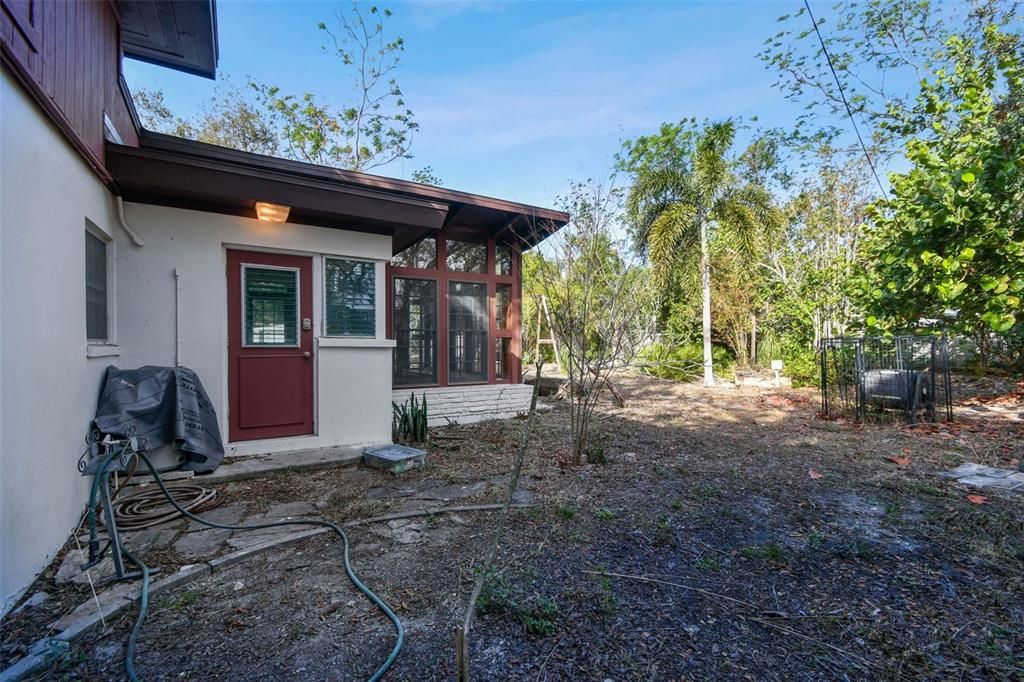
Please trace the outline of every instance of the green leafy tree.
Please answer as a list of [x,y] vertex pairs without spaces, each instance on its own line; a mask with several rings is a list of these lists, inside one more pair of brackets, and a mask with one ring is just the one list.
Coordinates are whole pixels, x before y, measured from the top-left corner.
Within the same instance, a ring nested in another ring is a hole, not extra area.
[[436,174],[432,167],[428,165],[423,168],[415,170],[411,175],[411,180],[418,183],[439,186],[443,185],[443,181],[440,176]]
[[634,182],[626,202],[627,212],[637,243],[649,257],[655,281],[661,290],[700,291],[705,385],[714,384],[712,345],[712,258],[715,247],[743,254],[752,265],[767,238],[779,228],[782,220],[770,194],[760,183],[746,181],[737,174],[737,163],[729,155],[734,142],[736,128],[732,120],[700,126],[684,121],[681,125],[664,125],[656,136],[638,138],[625,144],[619,160],[620,167],[634,175]]
[[[815,157],[815,174],[802,178],[785,209],[789,221],[785,234],[770,253],[763,266],[768,279],[766,295],[770,312],[766,321],[766,332],[779,338],[782,345],[786,343],[809,350],[816,348],[820,338],[844,334],[858,312],[848,293],[847,284],[856,268],[868,205],[873,197],[871,179],[863,158],[838,154],[830,147],[824,146]],[[775,352],[777,358],[785,353]]]
[[[953,37],[946,43],[954,67],[938,71],[932,81],[923,81],[913,114],[929,120],[928,133],[910,141],[905,147],[911,170],[890,175],[893,199],[873,204],[864,247],[865,269],[857,287],[868,315],[868,326],[886,328],[916,325],[921,318],[940,318],[955,314],[955,328],[987,338],[988,330],[1001,334],[1019,333],[1024,325],[1021,300],[1024,295],[1024,135],[1021,123],[1020,103],[1024,94],[1024,74],[1020,53],[1004,48],[1015,40],[990,26],[981,39],[989,45],[981,51],[969,38]],[[977,56],[981,53],[1002,55],[997,64]]]
[[340,108],[323,103],[323,98],[313,93],[294,94],[250,78],[245,91],[229,88],[219,92],[199,115],[189,118],[176,117],[166,105],[162,91],[140,90],[134,97],[145,127],[162,132],[257,153],[280,155],[305,162],[364,172],[402,158],[411,158],[412,139],[419,126],[405,100],[396,78],[405,44],[401,37],[389,38],[385,23],[392,11],[371,6],[365,13],[354,2],[350,11],[337,13],[334,28],[322,22],[317,26],[328,37],[324,50],[340,60],[342,79],[349,76],[353,100]]
[[[977,61],[992,66],[1021,47],[1019,0],[841,0],[815,17],[836,74],[832,73],[805,6],[779,17],[780,30],[765,40],[760,57],[767,68],[779,74],[775,85],[789,98],[805,106],[805,112],[798,120],[796,140],[818,144],[835,140],[846,127],[820,123],[847,117],[843,93],[856,118],[873,133],[875,151],[896,154],[905,140],[926,129],[930,121],[914,108],[917,84],[953,67],[956,57],[947,50],[948,40],[955,35],[964,36]],[[1010,39],[996,46],[982,40],[986,29],[991,24],[1004,26]],[[842,86],[842,93],[836,83],[837,77]]]
[[271,156],[279,154],[279,134],[274,122],[267,111],[257,103],[246,97],[245,93],[229,83],[218,87],[212,100],[204,106],[198,114],[188,119],[174,115],[165,101],[163,91],[142,88],[136,91],[133,96],[143,127],[153,131],[196,140],[202,142]]

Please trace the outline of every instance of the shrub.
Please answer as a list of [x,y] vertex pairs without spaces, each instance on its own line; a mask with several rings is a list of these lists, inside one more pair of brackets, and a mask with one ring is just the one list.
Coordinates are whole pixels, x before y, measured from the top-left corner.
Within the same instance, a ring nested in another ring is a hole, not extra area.
[[784,367],[782,374],[792,379],[794,387],[811,386],[820,386],[820,363],[817,353],[813,350],[802,345],[788,342],[784,347],[783,355]]
[[400,405],[393,402],[393,419],[392,423],[393,439],[396,443],[401,441],[418,443],[427,441],[427,402],[425,394],[419,401],[412,392],[409,400]]
[[[640,366],[645,373],[656,377],[681,381],[691,381],[703,377],[703,348],[701,344],[693,343],[675,345],[659,342],[647,347],[640,355]],[[734,363],[734,357],[728,349],[720,346],[714,346],[712,352],[715,374],[720,376],[730,372]]]

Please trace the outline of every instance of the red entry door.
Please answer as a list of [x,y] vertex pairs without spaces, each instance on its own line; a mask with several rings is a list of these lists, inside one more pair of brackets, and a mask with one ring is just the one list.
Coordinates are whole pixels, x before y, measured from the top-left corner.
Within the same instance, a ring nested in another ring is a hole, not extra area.
[[237,441],[313,434],[312,258],[308,257],[233,250],[228,250],[229,439]]

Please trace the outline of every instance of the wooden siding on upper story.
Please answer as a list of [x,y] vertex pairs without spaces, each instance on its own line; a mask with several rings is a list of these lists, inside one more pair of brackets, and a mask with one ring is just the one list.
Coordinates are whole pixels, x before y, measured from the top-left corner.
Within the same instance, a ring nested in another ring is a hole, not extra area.
[[22,84],[102,178],[109,179],[104,166],[104,112],[109,117],[125,145],[138,146],[138,135],[121,81],[120,21],[114,5],[107,0],[0,0],[0,43],[4,65]]

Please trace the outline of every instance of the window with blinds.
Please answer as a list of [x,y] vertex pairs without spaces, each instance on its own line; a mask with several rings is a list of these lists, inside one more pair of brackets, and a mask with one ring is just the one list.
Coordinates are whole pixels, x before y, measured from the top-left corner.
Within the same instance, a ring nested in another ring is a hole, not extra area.
[[85,236],[86,310],[86,323],[87,339],[91,341],[109,341],[108,308],[108,300],[107,243],[87,230]]
[[243,266],[242,276],[244,341],[246,346],[260,346],[267,345],[290,346],[298,345],[299,272],[295,269],[254,266]]
[[330,336],[374,337],[376,332],[375,327],[375,264],[371,262],[326,257],[324,271],[325,275],[325,335]]

